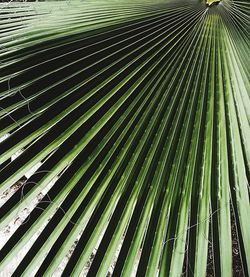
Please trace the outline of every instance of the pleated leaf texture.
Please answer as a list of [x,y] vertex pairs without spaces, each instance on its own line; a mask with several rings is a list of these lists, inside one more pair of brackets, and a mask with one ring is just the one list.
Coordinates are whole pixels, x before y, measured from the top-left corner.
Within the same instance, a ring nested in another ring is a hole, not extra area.
[[0,222],[0,276],[150,276],[198,276],[250,276],[250,204],[249,200],[250,154],[250,74],[250,2],[242,0],[203,1],[197,0],[135,0],[17,2],[0,2],[0,191],[1,195]]

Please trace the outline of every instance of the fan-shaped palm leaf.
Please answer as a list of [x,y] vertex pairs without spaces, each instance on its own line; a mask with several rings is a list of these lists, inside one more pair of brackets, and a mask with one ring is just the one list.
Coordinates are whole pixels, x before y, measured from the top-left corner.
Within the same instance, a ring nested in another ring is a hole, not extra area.
[[2,276],[107,276],[179,276],[183,274],[198,276],[232,276],[234,272],[243,275],[250,275],[250,231],[249,172],[250,168],[249,85],[250,6],[248,1],[229,0],[215,1],[184,0],[130,1],[89,1],[62,2],[0,2],[0,60],[0,138],[0,189],[2,197],[1,215],[2,248],[0,252],[0,269]]

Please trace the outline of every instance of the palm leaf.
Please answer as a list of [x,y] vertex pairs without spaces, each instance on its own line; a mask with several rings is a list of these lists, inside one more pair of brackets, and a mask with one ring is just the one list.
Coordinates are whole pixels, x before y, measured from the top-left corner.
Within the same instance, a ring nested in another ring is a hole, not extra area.
[[138,276],[229,276],[250,274],[250,230],[249,176],[250,171],[249,84],[250,5],[248,1],[223,0],[218,3],[195,0],[119,1],[74,1],[68,2],[1,2],[0,71],[0,151],[1,233],[0,268],[1,276]]

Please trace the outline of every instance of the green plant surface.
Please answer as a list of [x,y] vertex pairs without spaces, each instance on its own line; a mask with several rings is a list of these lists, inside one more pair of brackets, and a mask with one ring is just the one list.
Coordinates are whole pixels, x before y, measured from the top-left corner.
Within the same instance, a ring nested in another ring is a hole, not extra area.
[[127,1],[121,0],[83,1],[0,2],[0,164],[0,276],[162,276],[248,276],[250,272],[250,125],[250,61],[250,1],[224,0],[217,5],[214,0],[161,0],[153,1],[143,0]]

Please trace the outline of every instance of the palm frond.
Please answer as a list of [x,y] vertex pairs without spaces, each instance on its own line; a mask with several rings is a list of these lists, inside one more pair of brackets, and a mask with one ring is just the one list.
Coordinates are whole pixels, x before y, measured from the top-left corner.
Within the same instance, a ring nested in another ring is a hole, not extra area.
[[231,276],[237,271],[242,276],[250,275],[250,209],[249,194],[250,160],[250,99],[249,53],[250,39],[250,5],[248,1],[223,0],[215,5],[206,5],[206,1],[192,0],[76,1],[16,2],[0,3],[1,32],[0,39],[0,191],[1,195],[0,226],[2,235],[0,255],[0,275],[5,276],[122,276]]

